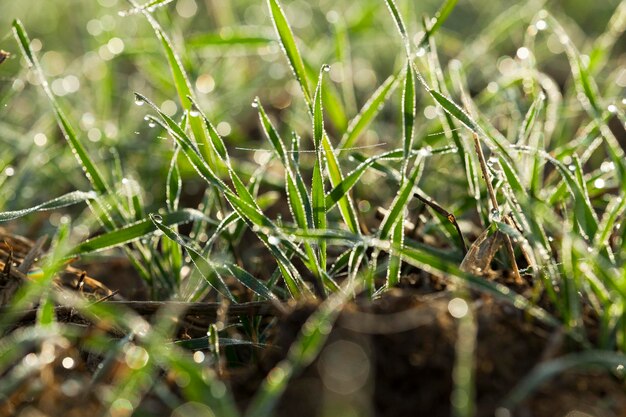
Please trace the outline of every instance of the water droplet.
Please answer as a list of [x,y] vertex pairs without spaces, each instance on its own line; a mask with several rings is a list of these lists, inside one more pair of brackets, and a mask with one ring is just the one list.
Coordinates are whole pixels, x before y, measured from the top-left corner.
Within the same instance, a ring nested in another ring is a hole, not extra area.
[[135,103],[137,106],[141,106],[145,104],[145,99],[138,94],[135,94]]
[[154,128],[156,125],[157,124],[153,121],[150,121],[148,124],[148,125],[150,128]]
[[258,98],[255,98],[251,104],[252,107],[254,108],[258,108],[259,104]]
[[158,223],[162,223],[163,221],[163,219],[161,215],[157,214],[156,214],[152,216],[153,220]]
[[415,52],[416,57],[421,57],[425,55],[426,51],[424,48],[421,47],[417,49],[416,54]]
[[420,149],[419,148],[418,154],[423,157],[427,157],[432,155],[432,148],[429,146],[427,146]]
[[192,117],[196,117],[200,116],[200,112],[198,108],[194,105],[193,104],[189,111],[189,115]]
[[575,171],[576,167],[572,164],[568,166],[568,169],[573,172]]
[[500,212],[498,209],[494,208],[490,211],[489,218],[489,220],[492,222],[496,222],[501,220],[501,217]]
[[597,189],[601,189],[605,187],[605,180],[601,178],[597,178],[594,182],[594,187]]
[[279,244],[279,242],[280,242],[278,238],[274,236],[269,236],[268,239],[268,243],[275,246]]
[[541,19],[542,20],[538,20],[535,24],[536,29],[539,31],[547,29],[548,25],[546,21]]
[[329,72],[331,68],[330,65],[326,64],[322,65],[322,71],[327,72]]
[[608,106],[607,109],[610,113],[616,113],[617,111],[617,107],[613,104],[612,104]]

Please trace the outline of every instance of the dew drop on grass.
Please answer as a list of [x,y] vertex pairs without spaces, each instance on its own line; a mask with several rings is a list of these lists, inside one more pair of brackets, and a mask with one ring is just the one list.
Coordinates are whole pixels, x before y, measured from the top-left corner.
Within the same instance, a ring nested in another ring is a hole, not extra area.
[[325,72],[329,72],[331,68],[330,65],[326,64],[322,65],[322,70]]
[[135,104],[138,106],[143,106],[145,104],[145,100],[140,96],[136,94],[135,97]]
[[547,25],[548,26],[546,21],[541,19],[542,20],[538,20],[535,24],[536,29],[539,31],[541,31],[547,29]]
[[161,215],[156,214],[154,215],[153,216],[153,220],[158,223],[162,223],[163,221],[163,219]]
[[251,106],[254,108],[258,108],[259,104],[258,99],[257,100],[256,98],[252,101]]
[[615,169],[615,165],[613,162],[605,161],[601,163],[600,170],[605,173],[609,172]]
[[194,105],[192,105],[189,111],[189,115],[192,117],[196,117],[200,116],[200,112],[196,106]]
[[501,219],[500,211],[498,209],[494,208],[490,211],[489,218],[489,220],[492,222],[500,221]]
[[605,186],[605,180],[601,178],[597,178],[594,182],[594,187],[597,189],[603,189]]
[[423,157],[427,157],[432,155],[432,148],[429,146],[427,146],[420,149],[419,148],[418,154]]

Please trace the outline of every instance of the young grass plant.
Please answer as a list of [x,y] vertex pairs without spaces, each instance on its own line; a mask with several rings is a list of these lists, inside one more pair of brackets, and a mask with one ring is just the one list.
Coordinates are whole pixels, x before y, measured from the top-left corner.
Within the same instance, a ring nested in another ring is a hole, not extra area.
[[[276,37],[222,33],[217,37],[196,36],[191,43],[200,46],[223,44],[268,48],[278,42],[306,110],[289,121],[264,89],[253,102],[261,130],[272,149],[263,167],[245,167],[232,149],[239,138],[222,133],[213,104],[204,105],[192,82],[199,70],[183,57],[155,16],[167,10],[168,0],[157,0],[125,10],[123,20],[140,13],[147,20],[164,56],[182,112],[175,116],[156,104],[157,93],[136,92],[135,101],[150,111],[145,120],[167,134],[173,144],[163,160],[163,210],[150,212],[140,192],[120,193],[115,189],[127,179],[118,161],[109,179],[79,138],[49,85],[24,27],[17,19],[12,28],[27,63],[39,80],[66,141],[94,190],[71,192],[25,209],[0,213],[1,222],[86,201],[103,233],[80,242],[67,243],[71,225],[62,226],[43,271],[44,278],[26,287],[18,295],[0,325],[6,331],[22,308],[39,300],[36,326],[42,334],[72,339],[90,336],[55,321],[55,302],[75,306],[83,314],[109,321],[127,337],[94,342],[93,351],[112,366],[122,357],[129,371],[117,380],[105,402],[111,412],[136,405],[151,389],[175,407],[188,400],[207,405],[217,415],[239,415],[224,384],[217,379],[222,359],[219,352],[233,340],[219,336],[222,328],[212,323],[208,337],[173,343],[177,308],[162,311],[151,324],[131,311],[118,312],[107,304],[55,299],[48,290],[55,273],[67,259],[122,247],[151,289],[153,297],[200,301],[210,299],[235,304],[249,299],[266,301],[281,309],[283,300],[317,297],[325,300],[305,324],[288,354],[268,375],[245,415],[271,415],[291,379],[318,356],[344,304],[360,290],[375,298],[402,282],[404,274],[414,268],[442,278],[462,294],[471,312],[459,322],[452,406],[457,416],[471,415],[475,411],[473,381],[476,328],[468,287],[512,304],[549,328],[562,328],[584,351],[540,365],[511,393],[506,407],[513,407],[545,380],[569,368],[591,364],[623,368],[623,357],[614,351],[626,348],[625,217],[626,166],[623,150],[609,124],[614,120],[624,123],[624,113],[613,100],[619,95],[596,82],[609,57],[602,50],[614,44],[625,29],[623,4],[618,7],[599,43],[593,45],[588,63],[557,18],[542,9],[543,0],[506,11],[444,69],[437,48],[444,23],[458,4],[456,0],[445,0],[433,20],[424,19],[423,33],[413,36],[394,0],[379,1],[378,7],[387,7],[401,39],[397,64],[382,83],[372,82],[370,91],[356,93],[353,74],[346,74],[339,89],[332,72],[337,64],[319,66],[315,47],[303,57],[288,11],[276,0],[266,0]],[[488,46],[497,44],[499,35],[522,22],[532,22],[513,72],[492,76],[487,87],[470,84],[474,63],[491,57]],[[520,288],[530,288],[524,295],[476,270],[468,273],[465,237],[499,235],[505,243],[506,257],[494,257],[504,278],[510,275]],[[573,78],[560,92],[534,55],[542,31],[555,35],[563,47]],[[381,109],[397,110],[399,126],[394,128],[388,148],[375,155],[348,154],[386,114]],[[10,359],[20,356],[19,342],[44,343],[37,334],[16,331],[0,348],[0,371],[10,375],[0,394],[10,394],[23,380],[21,367],[10,371]],[[380,223],[371,228],[355,197],[372,188],[371,180],[384,182],[385,195],[364,195],[372,204],[388,207]],[[261,190],[274,187],[283,192],[291,218],[274,217],[262,202]],[[413,197],[435,217],[419,216],[416,222],[428,239],[405,234]],[[198,178],[206,189],[199,209],[185,208],[184,188]],[[179,348],[212,349],[216,373],[194,361]],[[335,22],[339,58],[349,60],[349,26]],[[173,380],[187,380],[178,398],[156,376],[164,369]],[[597,318],[600,334],[595,340],[587,333],[585,313]],[[91,385],[103,383],[109,367],[95,375]],[[432,118],[420,116],[431,104],[438,111]],[[281,134],[284,130],[293,133],[290,147]],[[247,250],[249,236],[255,236],[259,244]],[[255,257],[269,269],[258,274]],[[361,97],[365,103],[351,118]],[[191,223],[191,233],[178,226]],[[502,112],[507,123],[495,121]],[[594,345],[604,351],[584,350]],[[240,343],[262,346],[254,340]]]

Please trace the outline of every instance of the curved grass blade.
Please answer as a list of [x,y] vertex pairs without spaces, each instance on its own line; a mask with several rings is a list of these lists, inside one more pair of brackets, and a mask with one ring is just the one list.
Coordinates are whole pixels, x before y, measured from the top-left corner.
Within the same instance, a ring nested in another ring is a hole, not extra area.
[[[133,242],[150,235],[154,233],[157,229],[150,219],[145,219],[140,221],[126,226],[113,231],[108,232],[90,239],[77,245],[68,252],[67,257],[74,257],[96,252]],[[214,224],[214,221],[205,217],[201,212],[191,209],[184,209],[179,211],[162,215],[162,223],[169,226],[186,223],[193,221],[202,220]]]
[[[163,218],[160,216],[156,216],[150,213],[149,218],[155,227],[159,230],[168,238],[186,250],[194,265],[206,281],[217,291],[232,302],[236,302],[236,300],[226,285],[221,277],[221,274],[213,264],[206,259],[196,250],[185,242],[182,237],[171,228],[163,224]],[[213,270],[215,275],[204,273],[208,270]]]
[[475,123],[468,114],[455,103],[444,95],[433,89],[429,89],[428,91],[435,100],[445,111],[458,120],[462,123],[473,132],[478,133],[477,127]]
[[395,23],[403,42],[406,52],[407,57],[411,57],[410,47],[410,43],[407,32],[406,27],[404,23],[401,15],[394,0],[385,0],[388,8],[393,18]]
[[288,155],[284,144],[278,132],[271,122],[258,98],[254,100],[257,106],[262,127],[266,136],[270,141],[276,153],[284,167],[287,187],[286,190],[291,212],[297,225],[302,228],[313,227],[313,222],[311,202],[305,186],[301,176],[292,172],[292,164],[297,171],[297,164],[290,159]]
[[326,209],[329,210],[349,192],[368,168],[372,167],[376,162],[382,159],[393,159],[402,158],[402,151],[395,150],[368,158],[364,161],[351,172],[327,194],[326,199]]
[[456,6],[458,0],[446,0],[435,15],[434,19],[434,23],[429,28],[425,26],[425,32],[424,36],[418,44],[418,47],[424,47],[428,45],[430,39],[447,19]]
[[94,192],[90,192],[74,191],[53,199],[41,204],[25,209],[13,211],[9,211],[0,213],[0,222],[2,222],[15,219],[37,211],[43,211],[56,209],[95,199],[97,198],[97,194]]
[[290,27],[285,15],[280,5],[277,0],[268,0],[268,5],[272,19],[276,32],[279,37],[281,47],[289,62],[291,68],[302,91],[308,107],[311,108],[312,104],[311,95],[307,81],[305,68]]
[[[574,171],[578,171],[579,180],[576,177],[563,163],[551,156],[545,151],[529,149],[521,146],[520,150],[525,152],[536,153],[554,166],[557,170],[563,179],[573,198],[575,209],[576,220],[581,228],[581,231],[585,233],[587,239],[593,239],[598,229],[598,221],[594,211],[589,200],[588,194],[579,181],[583,179],[579,160],[575,157]],[[554,204],[554,201],[548,200],[548,204]],[[504,169],[506,165],[502,165]]]
[[[208,183],[217,187],[240,217],[248,222],[253,229],[257,231],[257,235],[275,257],[284,276],[287,285],[294,296],[300,295],[305,287],[298,272],[289,260],[287,256],[276,244],[272,243],[269,233],[277,230],[273,222],[264,215],[254,201],[249,201],[250,196],[246,194],[243,199],[234,194],[226,184],[216,175],[186,134],[173,120],[166,115],[153,103],[142,95],[135,93],[137,97],[150,105],[159,115],[161,119],[157,119],[149,116],[149,119],[163,126],[177,142],[194,168]],[[307,259],[287,238],[282,241],[288,245],[289,249]]]
[[338,146],[340,154],[343,152],[343,149],[352,147],[360,135],[372,121],[380,111],[382,107],[396,87],[398,79],[397,75],[393,74],[387,78],[383,84],[377,89],[367,101],[356,116],[350,122],[347,130],[343,136]]
[[47,97],[53,108],[57,122],[80,165],[91,183],[95,191],[101,194],[109,194],[109,187],[95,164],[76,135],[74,130],[62,110],[48,84],[37,58],[34,54],[32,49],[30,40],[20,20],[13,20],[13,29],[14,35],[30,68],[34,70]]
[[265,134],[270,141],[274,149],[282,164],[286,167],[290,166],[289,160],[287,155],[286,148],[283,141],[267,115],[263,106],[258,98],[255,98],[254,104],[257,106],[260,120]]
[[[197,142],[203,145],[204,155],[211,167],[215,170],[214,156],[211,152],[212,148],[202,126],[202,122],[198,114],[191,111],[193,103],[189,98],[194,96],[189,79],[179,56],[174,48],[170,39],[151,14],[149,9],[141,9],[142,14],[146,17],[154,32],[160,42],[165,54],[182,107],[189,114],[189,124],[194,137]],[[134,7],[138,7],[134,0],[129,0]]]

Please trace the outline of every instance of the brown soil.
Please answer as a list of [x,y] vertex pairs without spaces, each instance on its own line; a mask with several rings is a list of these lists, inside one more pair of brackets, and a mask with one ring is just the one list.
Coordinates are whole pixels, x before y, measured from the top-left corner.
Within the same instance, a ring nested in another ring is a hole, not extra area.
[[[372,301],[362,297],[344,307],[318,358],[290,382],[277,407],[275,416],[382,416],[450,416],[454,366],[458,349],[459,323],[449,312],[449,302],[458,295],[443,281],[425,273],[417,272],[403,278],[401,286]],[[558,330],[541,325],[510,305],[481,294],[474,294],[470,306],[477,327],[474,366],[476,416],[567,417],[626,417],[626,392],[622,381],[608,372],[590,369],[570,371],[544,383],[511,412],[499,408],[507,395],[536,365],[580,348]],[[279,310],[254,306],[238,315],[263,315],[265,324],[272,324],[274,330],[265,349],[233,348],[238,359],[225,364],[224,379],[230,384],[240,409],[245,410],[265,376],[286,354],[306,320],[319,305],[315,300],[292,305],[286,314],[279,314]],[[45,412],[49,415],[99,415],[97,399],[88,396],[79,401],[68,394],[68,381],[88,381],[98,364],[98,358],[85,358],[79,348],[58,343],[53,346],[77,361],[73,376],[55,361],[10,397],[0,402],[0,416],[13,415],[19,411]],[[133,300],[146,298],[145,289],[130,270],[127,262],[118,261],[99,265],[90,264],[68,269],[58,285],[72,289],[80,288],[80,283],[99,299],[114,290]],[[220,312],[196,306],[182,321],[180,337],[200,336]],[[6,244],[1,255],[8,260],[11,248],[14,260],[24,256],[32,242],[17,239]],[[172,411],[150,394],[139,408],[151,415],[169,415]],[[30,388],[34,383],[50,387],[33,398]],[[72,312],[63,314],[58,310],[58,320],[76,320]],[[90,326],[96,331],[110,331],[83,320],[80,325]],[[235,309],[225,315],[235,321]],[[83,268],[89,272],[89,278],[81,277]],[[499,278],[501,282],[513,285],[510,280]],[[141,314],[150,315],[155,311],[149,309]],[[27,279],[18,273],[14,279]]]
[[[338,416],[342,415],[398,417],[403,416],[450,416],[458,322],[448,313],[448,304],[453,296],[449,291],[425,295],[409,289],[398,289],[387,293],[380,299],[370,302],[352,303],[345,307],[318,359],[290,383],[278,407],[276,416]],[[626,416],[626,395],[622,382],[606,373],[592,370],[567,373],[547,382],[510,414],[499,408],[504,398],[533,367],[545,360],[564,353],[567,344],[555,331],[529,321],[520,311],[484,295],[472,305],[478,327],[475,355],[476,416],[593,416]],[[315,310],[315,304],[307,303],[299,306],[280,321],[276,342],[280,350],[268,350],[257,367],[232,378],[231,383],[243,409],[267,372],[285,355],[307,317]]]

